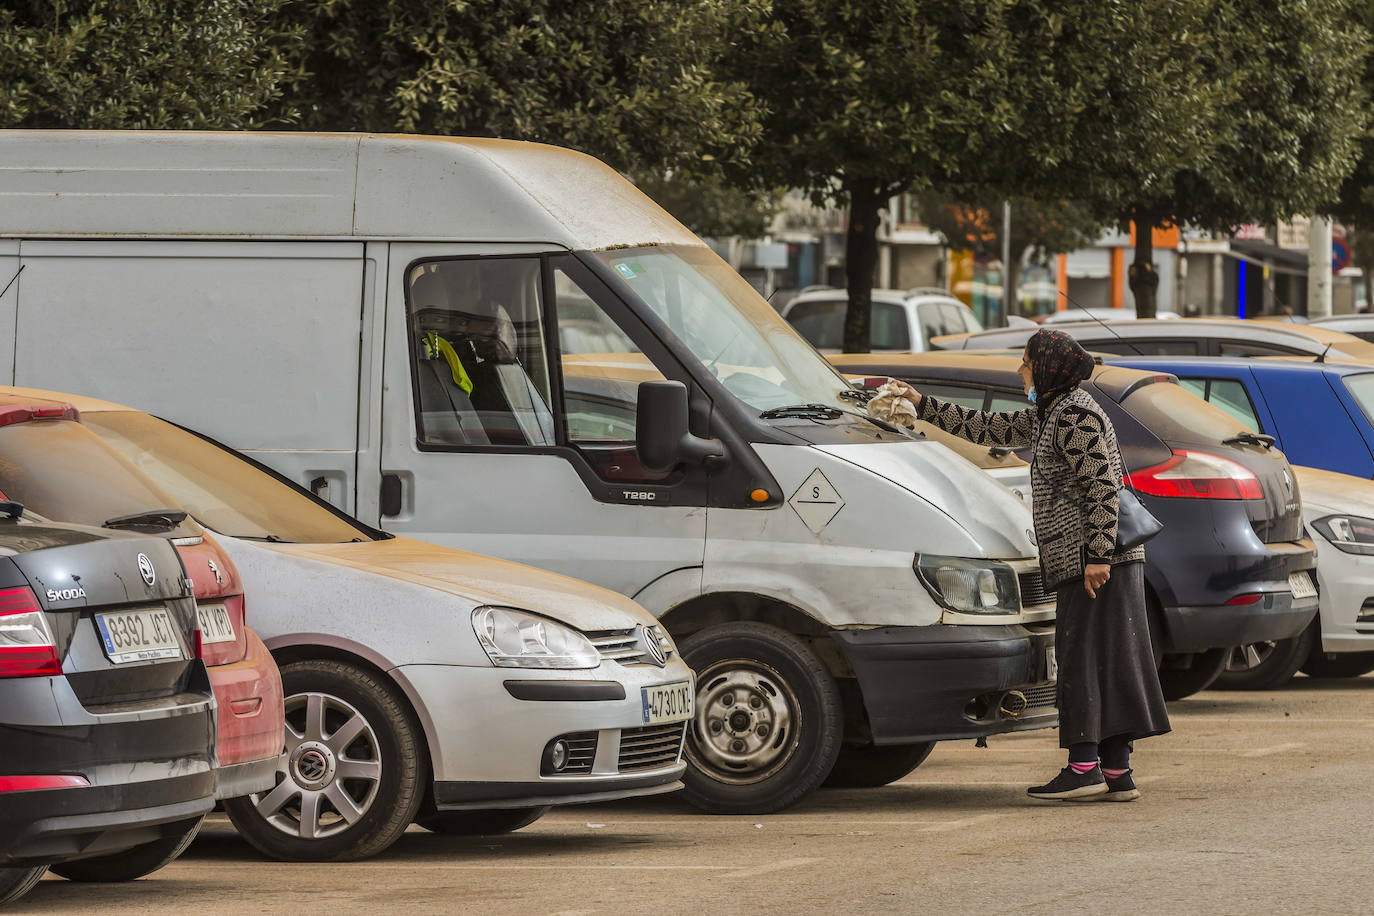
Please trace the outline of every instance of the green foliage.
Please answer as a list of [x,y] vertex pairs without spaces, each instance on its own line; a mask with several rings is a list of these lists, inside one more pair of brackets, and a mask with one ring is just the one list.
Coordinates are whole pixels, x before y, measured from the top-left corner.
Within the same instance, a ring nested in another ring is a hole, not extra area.
[[[274,18],[286,0],[19,0],[0,7],[0,127],[105,129],[238,128],[257,126],[265,105],[280,101],[280,83],[292,68],[287,56],[294,34],[279,29]],[[278,105],[279,116],[291,116],[290,106]]]
[[651,173],[634,179],[641,190],[699,236],[719,238],[731,237],[758,238],[768,233],[774,218],[781,208],[782,192],[754,191],[742,189],[718,177],[690,179],[677,174]]
[[734,52],[725,39],[758,29],[758,14],[749,0],[600,0],[575,4],[557,0],[299,0],[286,9],[287,22],[307,29],[305,76],[291,90],[304,111],[303,126],[313,129],[395,131],[506,138],[549,142],[586,151],[627,172],[671,169],[684,174],[714,172],[720,163],[746,164],[748,150],[760,137],[759,106],[743,84],[716,75],[723,57]]
[[[1104,225],[1083,205],[1067,201],[1045,202],[1023,197],[1011,199],[1011,226],[1010,247],[1013,259],[1019,260],[1027,253],[1033,262],[1043,262],[1048,255],[1077,250],[1094,242],[1101,234]],[[924,222],[952,247],[987,253],[1001,257],[1002,199],[994,192],[954,196],[932,190],[919,196],[918,209]]]

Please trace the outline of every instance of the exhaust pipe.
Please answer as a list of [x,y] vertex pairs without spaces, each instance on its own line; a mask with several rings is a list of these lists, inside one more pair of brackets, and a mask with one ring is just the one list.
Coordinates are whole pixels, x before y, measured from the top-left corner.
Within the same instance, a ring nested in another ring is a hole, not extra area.
[[1013,718],[1019,717],[1028,707],[1028,701],[1025,695],[1019,690],[1012,690],[1005,693],[1000,699],[998,709],[1003,715]]

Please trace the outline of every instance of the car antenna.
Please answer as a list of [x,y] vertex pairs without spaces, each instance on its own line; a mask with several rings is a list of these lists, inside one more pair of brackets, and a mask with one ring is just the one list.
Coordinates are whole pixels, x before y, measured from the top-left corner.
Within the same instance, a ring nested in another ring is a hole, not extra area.
[[1099,324],[1120,341],[1135,351],[1138,356],[1148,356],[1135,345],[1135,344],[1118,333],[1106,322],[1094,315],[1085,307],[1075,301],[1066,291],[1060,290],[1059,295],[1063,296],[1067,301],[1091,319]]
[[16,272],[11,279],[6,285],[3,290],[0,290],[0,299],[2,299],[9,289],[17,279],[27,265],[21,264]]

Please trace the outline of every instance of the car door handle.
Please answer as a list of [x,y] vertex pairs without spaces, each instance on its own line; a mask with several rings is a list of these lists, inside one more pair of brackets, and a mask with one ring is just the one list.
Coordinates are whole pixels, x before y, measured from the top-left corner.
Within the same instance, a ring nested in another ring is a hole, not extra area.
[[383,473],[381,480],[380,493],[380,512],[382,516],[397,516],[401,514],[403,507],[403,484],[400,476],[396,474]]

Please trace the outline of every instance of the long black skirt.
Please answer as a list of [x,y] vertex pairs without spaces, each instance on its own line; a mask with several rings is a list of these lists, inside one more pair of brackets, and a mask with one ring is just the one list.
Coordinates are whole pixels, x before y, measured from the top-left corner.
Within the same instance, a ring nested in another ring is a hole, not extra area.
[[1061,747],[1119,737],[1134,739],[1167,733],[1170,726],[1152,652],[1144,588],[1143,563],[1135,562],[1112,567],[1110,580],[1098,590],[1096,599],[1088,597],[1081,578],[1060,585],[1057,591],[1056,632],[1057,690]]

